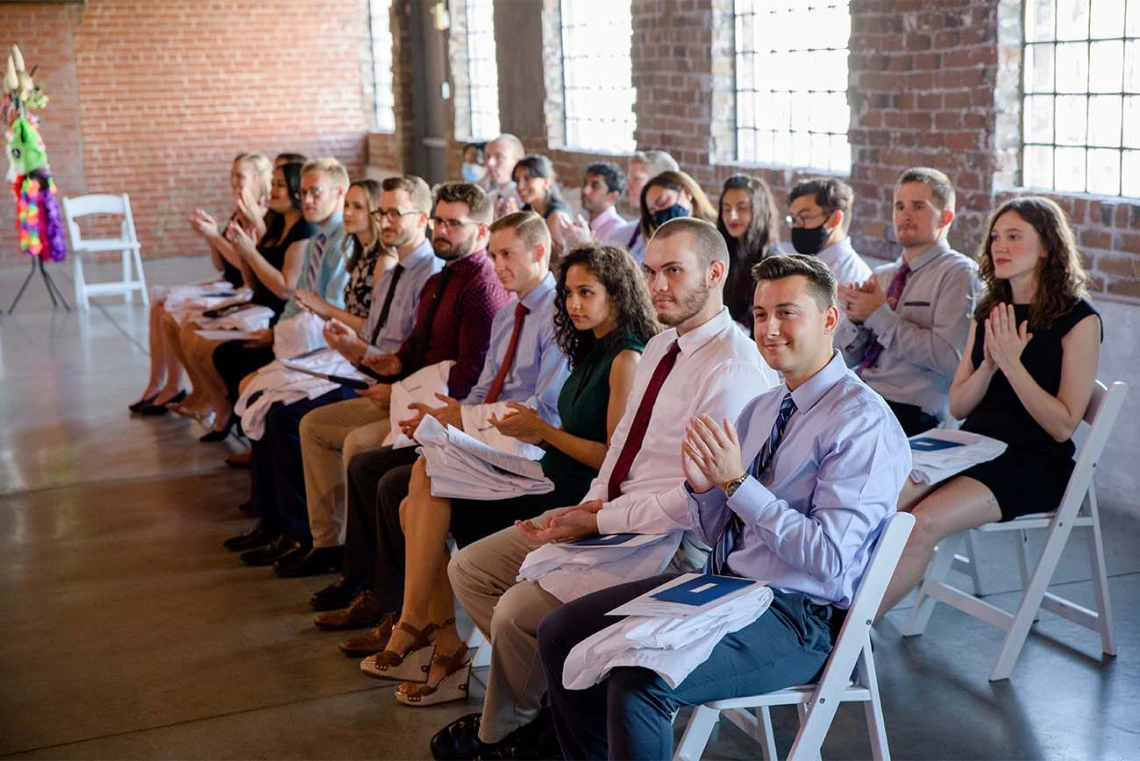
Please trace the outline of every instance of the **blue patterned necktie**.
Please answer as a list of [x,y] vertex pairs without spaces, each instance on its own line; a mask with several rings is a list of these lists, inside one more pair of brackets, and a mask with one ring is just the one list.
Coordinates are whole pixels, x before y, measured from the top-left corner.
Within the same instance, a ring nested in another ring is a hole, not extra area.
[[[797,409],[790,391],[782,400],[777,418],[767,439],[749,468],[749,474],[758,480],[771,463],[775,452],[781,440],[790,417]],[[727,558],[735,547],[743,528],[743,524],[738,514],[730,509],[730,518],[714,544],[705,565],[704,572],[721,575],[728,574]]]
[[317,273],[324,255],[327,238],[326,233],[320,232],[315,239],[313,249],[309,258],[307,269],[307,289],[317,291]]

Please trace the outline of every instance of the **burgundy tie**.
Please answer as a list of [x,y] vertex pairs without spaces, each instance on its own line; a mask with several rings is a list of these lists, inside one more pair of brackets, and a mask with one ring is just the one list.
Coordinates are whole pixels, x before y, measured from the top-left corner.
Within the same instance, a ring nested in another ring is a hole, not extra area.
[[678,341],[674,341],[658,364],[645,390],[619,456],[611,472],[608,484],[608,502],[621,495],[621,484],[627,476],[644,440],[656,400],[665,381],[675,365],[680,349]]
[[[905,260],[890,282],[886,296],[888,305],[893,310],[897,311],[897,306],[911,271]],[[856,369],[856,373],[861,376],[866,369],[874,367],[884,348],[876,339],[868,348],[861,363]]]
[[513,364],[524,319],[529,309],[520,302],[515,307],[515,318],[513,330],[503,361],[489,389],[484,402],[491,405],[497,401],[507,377]]

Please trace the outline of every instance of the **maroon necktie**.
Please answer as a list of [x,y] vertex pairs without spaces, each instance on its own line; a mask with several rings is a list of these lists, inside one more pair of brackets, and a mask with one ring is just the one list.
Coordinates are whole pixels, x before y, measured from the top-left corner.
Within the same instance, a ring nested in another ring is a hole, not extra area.
[[486,395],[485,403],[492,404],[497,401],[513,363],[517,350],[518,343],[525,316],[530,310],[520,302],[515,307],[515,318],[513,330],[503,361]]
[[611,472],[608,484],[608,502],[616,499],[621,493],[621,484],[627,476],[644,440],[656,400],[663,385],[674,366],[680,350],[679,341],[674,341],[660,361],[644,392],[628,434],[618,458]]
[[[897,311],[898,303],[904,289],[911,270],[905,260],[890,282],[886,296],[888,306],[893,310]],[[876,339],[868,348],[861,363],[856,369],[856,373],[861,376],[866,369],[874,367],[884,348]]]

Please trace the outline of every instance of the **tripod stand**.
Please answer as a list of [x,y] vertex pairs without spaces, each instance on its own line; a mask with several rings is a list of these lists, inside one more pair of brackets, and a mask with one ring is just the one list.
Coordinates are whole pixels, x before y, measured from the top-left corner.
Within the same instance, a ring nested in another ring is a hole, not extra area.
[[54,310],[58,305],[57,300],[62,303],[65,309],[70,313],[70,306],[62,292],[46,269],[42,257],[37,256],[33,259],[29,273],[23,283],[9,309],[7,313],[12,314],[33,277],[36,273],[37,267],[42,277]]

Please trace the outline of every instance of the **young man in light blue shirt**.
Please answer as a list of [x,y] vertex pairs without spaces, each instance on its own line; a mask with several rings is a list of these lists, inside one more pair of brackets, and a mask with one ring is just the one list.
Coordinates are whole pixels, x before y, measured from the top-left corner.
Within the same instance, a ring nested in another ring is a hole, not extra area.
[[[316,233],[309,239],[296,291],[310,291],[334,306],[344,308],[344,290],[349,278],[342,249],[345,232],[343,225],[343,203],[349,184],[348,174],[343,165],[335,158],[319,158],[308,161],[303,167],[301,184],[302,210],[306,221],[317,227]],[[287,301],[281,319],[287,319],[300,313],[301,308],[294,296]]]
[[711,548],[707,572],[766,580],[776,595],[770,609],[749,625],[723,638],[705,661],[673,689],[655,672],[644,668],[616,668],[600,685],[573,692],[562,686],[565,657],[578,643],[616,621],[607,612],[673,578],[665,575],[610,588],[564,605],[547,616],[539,629],[539,643],[559,743],[565,758],[672,758],[672,717],[678,707],[768,692],[813,680],[823,668],[884,521],[891,513],[912,465],[907,439],[885,402],[848,369],[831,342],[839,318],[834,277],[817,257],[796,255],[771,257],[754,268],[758,283],[754,305],[756,343],[767,363],[784,374],[785,383],[757,397],[745,407],[736,425],[704,415],[690,420],[682,448],[692,524]]

